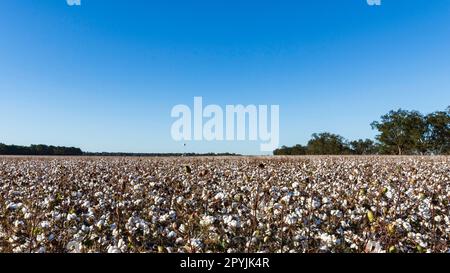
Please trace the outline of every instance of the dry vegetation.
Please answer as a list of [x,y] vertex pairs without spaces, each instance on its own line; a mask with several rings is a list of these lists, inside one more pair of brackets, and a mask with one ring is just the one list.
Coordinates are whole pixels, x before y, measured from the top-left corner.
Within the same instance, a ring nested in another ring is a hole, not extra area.
[[0,252],[449,252],[450,244],[450,157],[310,157],[288,158],[94,158],[25,158],[3,157],[0,162]]

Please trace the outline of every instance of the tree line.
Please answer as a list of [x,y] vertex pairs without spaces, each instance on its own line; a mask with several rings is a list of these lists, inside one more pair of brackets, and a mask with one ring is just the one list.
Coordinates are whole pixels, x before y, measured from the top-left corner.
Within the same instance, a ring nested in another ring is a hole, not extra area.
[[41,155],[64,156],[74,156],[83,155],[83,151],[81,149],[73,147],[62,147],[58,146],[38,145],[24,146],[12,145],[7,145],[0,143],[0,155]]
[[393,110],[382,116],[379,121],[375,121],[371,123],[372,129],[377,130],[378,134],[374,140],[368,139],[362,139],[350,141],[339,135],[327,132],[321,133],[315,133],[305,146],[299,144],[291,147],[284,146],[274,151],[274,155],[373,155],[377,154],[396,155],[450,155],[450,106],[444,111],[438,111],[425,115],[417,111],[410,111],[400,109],[396,111]]
[[173,157],[186,156],[190,157],[205,156],[219,157],[224,156],[240,156],[239,154],[229,153],[206,153],[202,154],[192,153],[123,153],[119,152],[119,153],[102,152],[98,153],[88,152],[83,152],[80,148],[68,147],[62,147],[43,145],[20,146],[16,145],[6,145],[0,142],[0,155],[19,155],[36,156],[34,155],[43,156],[88,156],[125,157],[123,156],[132,157]]

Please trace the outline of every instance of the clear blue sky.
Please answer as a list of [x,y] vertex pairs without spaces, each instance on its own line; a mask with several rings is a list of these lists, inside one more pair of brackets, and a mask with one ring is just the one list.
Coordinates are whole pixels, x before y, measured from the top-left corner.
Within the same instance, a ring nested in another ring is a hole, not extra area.
[[174,120],[170,116],[171,108],[178,103],[192,105],[194,96],[203,96],[204,104],[280,104],[280,145],[290,145],[306,142],[313,132],[329,131],[340,134],[349,139],[375,137],[369,124],[391,109],[415,109],[425,113],[446,108],[450,103],[450,0],[383,0],[380,7],[369,7],[364,0],[338,0],[278,1],[250,0],[115,1],[83,0],[81,7],[69,7],[64,0],[36,1],[3,0],[0,9],[0,142],[24,145],[40,143],[80,147],[88,151],[159,152],[234,152],[246,154],[259,154],[259,142],[207,142],[189,143],[186,148],[171,139],[170,128]]

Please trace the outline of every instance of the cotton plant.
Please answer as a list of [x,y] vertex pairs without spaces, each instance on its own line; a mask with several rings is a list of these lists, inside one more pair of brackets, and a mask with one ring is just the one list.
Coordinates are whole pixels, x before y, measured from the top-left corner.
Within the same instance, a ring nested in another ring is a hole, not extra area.
[[267,253],[342,252],[390,253],[395,252],[450,252],[450,157],[345,157],[319,156],[315,157],[296,157],[252,158],[248,157],[172,158],[84,158],[70,157],[48,158],[3,158],[0,173],[0,252],[73,253],[135,253],[139,252],[182,253],[235,253],[244,252]]

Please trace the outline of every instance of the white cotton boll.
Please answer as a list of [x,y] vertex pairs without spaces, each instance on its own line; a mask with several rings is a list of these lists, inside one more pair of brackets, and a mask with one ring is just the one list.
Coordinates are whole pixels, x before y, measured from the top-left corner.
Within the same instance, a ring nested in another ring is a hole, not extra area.
[[284,206],[279,203],[275,203],[273,206],[273,209],[277,210],[281,210],[283,207]]
[[118,237],[119,235],[120,234],[118,229],[117,228],[112,231],[112,235],[115,237]]
[[182,223],[178,229],[181,233],[185,233],[186,231],[186,226],[183,224]]
[[332,210],[331,213],[332,216],[336,216],[336,217],[340,218],[344,215],[343,214],[340,210]]
[[16,228],[18,228],[24,226],[24,222],[19,220],[15,220],[14,223],[13,223]]
[[216,220],[215,217],[211,216],[203,216],[203,217],[200,222],[200,225],[204,226],[208,226],[212,225],[215,221]]
[[43,203],[45,207],[49,207],[51,203],[54,199],[52,198],[45,198]]
[[203,244],[201,240],[199,239],[193,238],[195,239],[191,239],[190,241],[190,245],[196,249],[201,249],[203,246]]
[[13,253],[23,253],[24,251],[24,249],[22,245],[20,246],[18,246],[13,249]]
[[117,246],[121,252],[125,252],[127,250],[127,246],[126,242],[122,239],[121,238],[118,242]]
[[82,231],[86,233],[88,233],[91,229],[91,228],[85,225],[82,225],[81,230]]
[[30,219],[32,216],[32,214],[28,212],[29,213],[25,213],[24,218],[26,220]]
[[388,199],[392,199],[393,195],[391,191],[389,189],[385,194],[385,195]]
[[369,241],[366,246],[366,252],[375,253],[383,253],[386,251],[383,251],[381,244],[377,241],[378,242],[373,241]]
[[281,200],[281,202],[285,204],[289,204],[291,197],[290,195],[288,195],[284,196]]
[[102,219],[100,219],[95,225],[98,229],[102,229],[103,225],[104,227],[105,221]]
[[407,222],[403,222],[402,225],[405,230],[409,232],[412,230],[412,226]]
[[62,218],[62,214],[57,212],[53,214],[53,217],[54,221],[60,221]]
[[223,218],[224,223],[228,225],[233,219],[234,218],[230,215],[224,215]]
[[289,225],[294,225],[298,222],[298,218],[295,214],[291,214],[285,217],[285,223]]
[[241,226],[241,225],[240,221],[234,219],[232,220],[227,224],[231,227],[234,228],[240,228]]
[[155,203],[159,205],[160,204],[164,203],[165,202],[165,198],[158,196],[157,198],[156,196]]
[[42,254],[45,253],[46,253],[46,248],[43,246],[39,248],[37,252],[38,253]]
[[7,209],[10,210],[16,210],[20,208],[21,207],[21,203],[9,203],[11,204],[7,205]]
[[103,196],[103,193],[101,192],[96,192],[94,195],[94,197],[99,198]]
[[112,254],[121,253],[121,251],[118,247],[114,246],[109,246],[107,250],[108,253]]
[[215,201],[216,200],[223,200],[225,196],[222,192],[218,193],[214,196]]
[[172,210],[171,210],[168,215],[170,219],[174,219],[172,220],[176,219],[177,215],[176,211]]
[[164,223],[168,221],[170,217],[168,214],[163,214],[165,215],[161,215],[159,218],[159,222],[161,223]]
[[428,244],[421,239],[419,238],[420,239],[416,239],[416,240],[420,247],[421,246],[423,248],[427,248]]
[[50,223],[48,221],[44,221],[40,223],[40,226],[44,229],[46,229],[50,227]]
[[312,202],[312,207],[316,209],[321,207],[321,202],[319,200],[315,199],[313,199]]
[[45,236],[42,234],[38,234],[36,237],[36,241],[40,243],[41,242],[45,240]]
[[77,218],[76,214],[70,213],[67,215],[67,221],[70,221],[78,219]]
[[21,210],[21,211],[24,215],[29,212],[27,208],[26,207],[22,207]]
[[236,249],[232,248],[228,248],[230,249],[227,249],[227,253],[236,253],[237,252]]
[[68,252],[73,253],[80,253],[81,251],[82,246],[80,242],[76,241],[71,241],[67,244],[66,248]]
[[326,233],[322,233],[320,236],[320,238],[324,243],[329,244],[333,241],[333,240],[332,236]]

